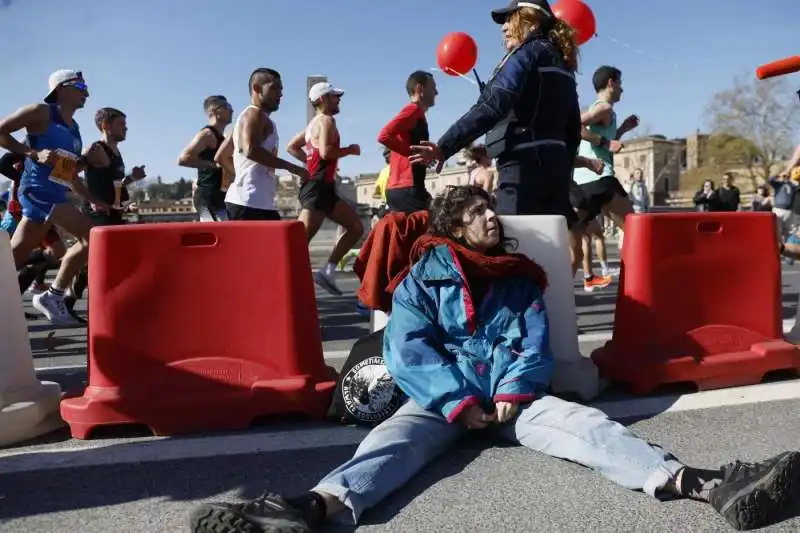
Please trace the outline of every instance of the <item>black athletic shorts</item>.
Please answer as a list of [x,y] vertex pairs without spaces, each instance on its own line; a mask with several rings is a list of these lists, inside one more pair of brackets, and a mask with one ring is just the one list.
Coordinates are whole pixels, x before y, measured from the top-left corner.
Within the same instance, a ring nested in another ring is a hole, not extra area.
[[87,215],[92,221],[95,226],[107,226],[122,225],[126,224],[122,211],[118,210],[111,210],[110,212],[106,213],[96,211],[88,210]]
[[573,229],[579,220],[570,202],[571,175],[572,169],[565,149],[557,147],[544,150],[529,150],[514,154],[515,157],[500,157],[497,162],[498,174],[498,185],[495,193],[496,205],[496,212],[501,215],[559,215],[565,218],[569,229]]
[[340,200],[337,194],[335,183],[327,182],[320,180],[309,180],[303,184],[300,188],[298,196],[301,207],[308,210],[313,211],[322,212],[329,216],[332,213],[336,205]]
[[229,220],[234,221],[281,221],[281,216],[277,210],[267,210],[244,206],[227,202],[226,203],[226,210]]
[[394,188],[386,190],[386,200],[389,210],[409,214],[419,211],[429,210],[432,197],[426,189],[421,189],[413,187]]
[[613,176],[607,176],[585,184],[573,186],[570,196],[571,198],[572,206],[587,213],[584,222],[588,222],[597,217],[616,195],[628,197],[628,195],[624,188],[617,178]]

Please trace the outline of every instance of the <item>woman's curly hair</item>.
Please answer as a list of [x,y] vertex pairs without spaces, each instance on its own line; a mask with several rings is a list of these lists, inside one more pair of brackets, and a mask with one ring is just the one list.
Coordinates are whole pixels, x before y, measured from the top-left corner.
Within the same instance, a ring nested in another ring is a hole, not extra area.
[[508,19],[511,35],[520,42],[524,41],[530,31],[534,27],[540,27],[552,43],[556,46],[561,53],[564,61],[570,70],[577,71],[579,50],[576,40],[576,33],[574,29],[563,21],[557,18],[553,19],[546,19],[538,10],[528,7],[518,9],[511,14]]
[[[432,235],[450,239],[468,247],[464,240],[455,236],[457,228],[464,226],[463,218],[464,212],[474,197],[479,197],[483,199],[492,207],[493,202],[490,196],[483,188],[469,185],[461,186],[448,186],[432,200],[430,207],[428,233]],[[514,239],[506,238],[502,224],[498,219],[499,242],[497,246],[486,252],[487,255],[504,255],[516,248],[517,243]]]

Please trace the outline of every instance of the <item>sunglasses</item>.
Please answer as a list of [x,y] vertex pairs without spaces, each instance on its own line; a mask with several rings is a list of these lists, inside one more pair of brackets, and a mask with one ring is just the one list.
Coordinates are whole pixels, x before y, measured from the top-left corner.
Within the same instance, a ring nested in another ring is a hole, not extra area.
[[83,92],[87,92],[88,90],[88,86],[84,81],[80,81],[76,80],[77,81],[72,81],[62,84],[62,86],[67,87],[72,87],[78,90]]

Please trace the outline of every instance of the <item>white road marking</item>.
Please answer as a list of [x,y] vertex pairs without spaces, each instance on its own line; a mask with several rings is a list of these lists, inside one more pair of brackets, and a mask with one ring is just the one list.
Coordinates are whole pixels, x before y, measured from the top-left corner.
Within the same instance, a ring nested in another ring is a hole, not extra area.
[[118,441],[108,440],[69,441],[68,445],[47,445],[33,448],[0,450],[0,474],[116,464],[169,461],[173,460],[240,455],[280,451],[323,448],[358,444],[369,431],[364,428],[352,428],[334,426],[304,430],[275,431],[264,428],[260,431],[204,437],[175,437],[126,439]]
[[[579,334],[579,343],[586,343],[605,342],[611,340],[612,336],[612,331],[610,330],[595,333]],[[783,329],[785,335],[791,330],[795,323],[795,319],[783,320]]]
[[800,399],[800,380],[786,381],[748,386],[697,392],[697,393],[595,403],[593,406],[603,411],[612,418],[630,418],[648,416],[664,413],[671,413],[767,402]]

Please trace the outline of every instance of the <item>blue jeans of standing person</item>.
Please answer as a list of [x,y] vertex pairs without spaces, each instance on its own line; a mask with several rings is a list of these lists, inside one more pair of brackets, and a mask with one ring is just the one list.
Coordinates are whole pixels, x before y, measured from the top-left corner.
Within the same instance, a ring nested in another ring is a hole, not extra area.
[[[551,456],[569,460],[593,469],[621,486],[659,497],[659,492],[684,465],[659,447],[651,445],[636,436],[624,426],[611,420],[600,410],[546,396],[521,407],[516,418],[504,424],[489,426],[505,438],[531,449]],[[374,506],[405,483],[440,454],[448,449],[469,430],[457,423],[451,424],[439,414],[425,410],[410,400],[389,419],[375,428],[360,444],[354,457],[327,475],[313,490],[330,494],[344,503],[349,510],[332,519],[355,526],[364,511]]]

